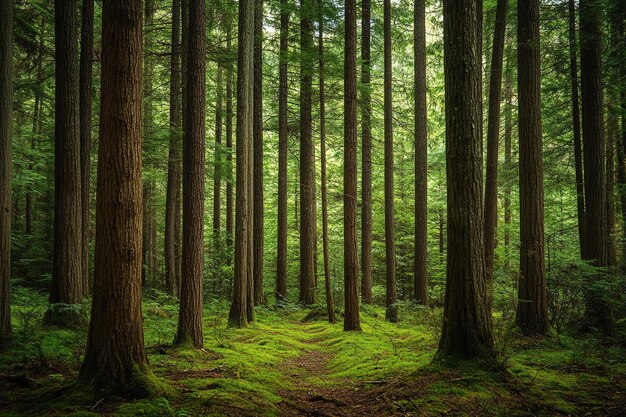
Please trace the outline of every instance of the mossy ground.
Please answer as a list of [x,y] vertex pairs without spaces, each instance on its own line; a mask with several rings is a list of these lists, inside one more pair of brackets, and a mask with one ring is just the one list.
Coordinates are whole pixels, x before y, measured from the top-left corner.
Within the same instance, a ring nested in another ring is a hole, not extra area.
[[86,336],[85,329],[68,330],[40,325],[46,304],[45,296],[17,288],[14,300],[14,347],[0,354],[0,415],[98,416],[299,415],[404,415],[427,416],[452,415],[485,416],[578,415],[623,416],[626,402],[626,351],[587,334],[579,337],[563,335],[541,340],[510,337],[502,349],[507,363],[504,370],[489,370],[482,366],[461,362],[448,367],[434,362],[438,325],[427,310],[402,314],[400,324],[385,323],[383,309],[366,306],[362,309],[362,333],[344,333],[340,319],[334,326],[323,321],[302,321],[308,311],[292,306],[257,308],[257,322],[245,329],[226,329],[227,304],[215,303],[206,306],[204,318],[204,350],[171,347],[176,328],[177,308],[175,301],[158,293],[150,294],[144,299],[145,341],[151,366],[156,377],[171,387],[167,396],[135,401],[108,400],[77,394],[67,387],[75,380],[81,362]]

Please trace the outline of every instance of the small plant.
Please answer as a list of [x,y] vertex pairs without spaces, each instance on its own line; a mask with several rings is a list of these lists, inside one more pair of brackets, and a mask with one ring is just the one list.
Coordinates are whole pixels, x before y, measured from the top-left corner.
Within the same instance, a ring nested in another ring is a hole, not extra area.
[[17,315],[19,326],[19,331],[22,336],[22,342],[26,342],[31,335],[32,337],[32,329],[36,321],[42,316],[43,312],[40,307],[25,307],[17,310]]

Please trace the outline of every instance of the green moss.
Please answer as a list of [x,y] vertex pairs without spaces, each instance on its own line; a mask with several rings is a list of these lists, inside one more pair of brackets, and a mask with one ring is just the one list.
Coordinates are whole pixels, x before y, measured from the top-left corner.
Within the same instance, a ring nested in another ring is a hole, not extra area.
[[175,417],[176,415],[173,409],[166,398],[154,398],[156,399],[142,400],[120,406],[115,414],[116,417]]

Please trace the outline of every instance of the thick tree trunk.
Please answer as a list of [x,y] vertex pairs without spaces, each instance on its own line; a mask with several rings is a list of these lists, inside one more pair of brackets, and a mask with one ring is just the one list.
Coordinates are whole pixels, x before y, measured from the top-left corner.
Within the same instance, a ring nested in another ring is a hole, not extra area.
[[90,241],[89,237],[90,213],[90,173],[92,100],[92,88],[93,78],[92,74],[93,60],[93,37],[94,15],[94,0],[82,0],[81,25],[80,58],[80,81],[80,126],[81,148],[81,184],[82,224],[83,286],[84,294],[88,295],[90,291],[90,277],[89,254]]
[[279,153],[278,180],[278,208],[277,265],[276,300],[286,300],[287,294],[287,257],[288,213],[287,203],[288,187],[287,179],[288,171],[287,159],[288,155],[288,136],[289,132],[288,121],[288,56],[289,16],[287,0],[280,0],[280,40],[279,63]]
[[544,207],[541,110],[540,83],[541,79],[540,66],[539,0],[520,0],[518,4],[518,77],[519,125],[520,207],[520,273],[518,289],[518,300],[516,323],[528,335],[546,335],[549,331],[544,251]]
[[366,304],[372,304],[372,167],[371,158],[372,144],[371,121],[371,89],[370,85],[371,77],[370,49],[371,39],[371,0],[362,0],[361,51],[361,97],[362,149],[362,196],[361,219],[361,292],[362,302]]
[[78,379],[85,385],[93,385],[96,390],[102,390],[126,397],[144,397],[150,395],[154,389],[144,348],[143,323],[141,304],[141,238],[142,234],[141,135],[141,105],[142,11],[140,2],[132,0],[110,0],[103,3],[102,54],[102,77],[99,154],[98,164],[96,212],[96,240],[94,271],[94,292],[90,325],[85,357]]
[[[580,0],[580,41],[583,155],[585,171],[584,179],[585,191],[585,235],[586,239],[585,258],[597,267],[608,267],[608,256],[606,194],[605,137],[604,130],[602,86],[602,69],[601,4],[596,0]],[[608,331],[612,325],[613,320],[610,308],[604,300],[600,289],[593,288],[593,282],[587,290],[586,311],[587,324]],[[605,274],[599,271],[594,281],[603,279]]]
[[249,172],[251,165],[249,161],[251,149],[253,145],[253,73],[254,35],[254,2],[249,1],[239,3],[237,94],[236,159],[236,203],[235,246],[233,300],[229,314],[229,325],[235,327],[245,327],[248,322],[248,287],[254,285],[249,279],[249,241],[251,224],[249,199],[250,195]]
[[500,116],[504,48],[507,18],[508,0],[498,0],[496,8],[496,17],[493,43],[489,89],[489,104],[487,136],[487,154],[486,169],[484,227],[485,243],[485,254],[486,300],[489,314],[491,315],[493,296],[494,254],[496,243],[496,228],[498,215],[497,211],[498,191],[498,175]]
[[345,0],[345,37],[344,60],[344,298],[345,308],[344,331],[360,331],[359,303],[358,290],[358,253],[357,230],[357,104],[356,59],[357,39],[356,0]]
[[75,0],[70,1],[56,0],[55,5],[55,61],[56,65],[55,78],[55,205],[53,267],[52,282],[50,293],[50,306],[44,321],[49,324],[72,325],[79,319],[74,309],[65,308],[61,304],[77,304],[81,302],[85,293],[83,286],[82,228],[81,157],[79,111],[78,23],[77,4]]
[[312,138],[312,103],[313,49],[313,27],[311,18],[312,8],[312,0],[303,0],[300,9],[300,38],[301,46],[300,91],[300,198],[301,204],[300,215],[301,219],[300,226],[300,304],[310,305],[315,303],[315,267],[314,262],[315,243],[314,192],[314,161],[312,151],[313,147]]
[[13,2],[9,1],[0,2],[0,347],[10,344],[12,339],[12,333],[10,309],[10,278],[11,256],[11,200],[12,166],[12,112],[13,88],[12,71],[13,49]]
[[479,9],[477,0],[443,0],[444,32],[444,48],[446,128],[448,254],[443,328],[439,346],[439,354],[489,358],[493,357],[493,344],[491,324],[483,296],[485,283],[483,233],[481,112],[481,52],[480,37],[478,33]]
[[397,322],[398,318],[397,304],[396,273],[395,242],[394,188],[393,129],[392,76],[392,53],[391,30],[391,0],[384,0],[384,143],[385,217],[386,276],[386,319],[392,322]]
[[428,181],[427,175],[428,165],[427,159],[428,145],[427,127],[426,66],[426,18],[425,14],[426,4],[425,0],[414,0],[414,74],[415,96],[414,108],[415,114],[415,241],[414,252],[415,256],[414,275],[414,300],[420,304],[428,305],[427,239],[428,215],[427,195]]
[[576,11],[575,0],[568,0],[569,34],[570,71],[571,85],[572,109],[573,142],[575,161],[578,224],[579,240],[579,244],[581,256],[584,259],[586,241],[585,232],[585,209],[584,186],[581,133],[580,120],[579,87],[576,30]]
[[177,269],[177,260],[180,249],[180,241],[177,235],[177,228],[180,228],[180,214],[178,207],[181,192],[182,134],[181,89],[181,47],[180,36],[181,14],[181,0],[172,0],[172,45],[170,63],[170,99],[169,119],[170,127],[167,185],[166,196],[165,231],[165,280],[167,292],[171,295],[179,296],[179,273]]
[[322,228],[324,277],[326,301],[328,319],[330,323],[335,323],[336,319],[334,309],[333,292],[331,282],[328,225],[328,209],[327,194],[326,171],[326,119],[324,65],[324,0],[318,0],[319,26],[319,36],[318,40],[319,62],[320,124],[321,169],[321,192],[322,214]]
[[198,348],[203,347],[202,324],[203,292],[203,257],[204,201],[205,189],[204,185],[205,165],[205,6],[204,0],[189,0],[188,56],[186,81],[187,89],[187,102],[184,122],[185,140],[183,146],[183,182],[182,269],[178,328],[174,343],[179,344],[190,344]]
[[263,190],[263,76],[263,0],[255,0],[254,49],[254,96],[253,127],[254,177],[254,240],[253,254],[254,296],[254,305],[260,305],[264,303],[263,282],[264,223]]

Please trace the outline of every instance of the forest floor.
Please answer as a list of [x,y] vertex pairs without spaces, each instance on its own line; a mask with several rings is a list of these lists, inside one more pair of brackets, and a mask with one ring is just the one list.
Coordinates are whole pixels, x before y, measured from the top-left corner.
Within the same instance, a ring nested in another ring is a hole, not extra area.
[[177,348],[170,345],[176,329],[177,307],[174,300],[156,292],[147,292],[144,298],[145,340],[150,362],[155,375],[172,388],[160,397],[133,401],[70,397],[55,394],[75,380],[84,350],[86,330],[69,330],[41,326],[40,320],[46,305],[45,295],[15,287],[13,313],[16,343],[11,349],[0,354],[0,416],[36,415],[84,417],[107,416],[181,417],[186,416],[493,416],[626,416],[626,350],[612,341],[589,335],[558,335],[542,340],[522,338],[497,326],[498,347],[504,367],[489,370],[485,365],[464,362],[443,364],[434,360],[439,323],[433,310],[403,311],[400,324],[386,323],[383,309],[367,306],[362,309],[362,332],[344,333],[340,316],[337,324],[326,323],[323,315],[291,305],[257,308],[257,321],[246,329],[235,330],[226,328],[227,304],[207,303],[204,318],[205,349],[200,350]]

